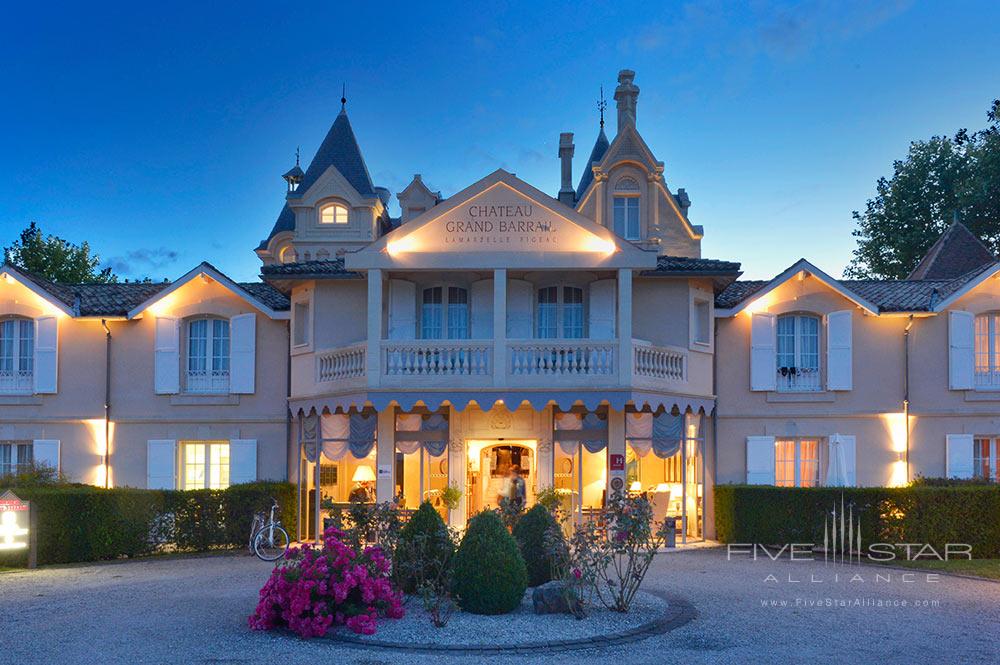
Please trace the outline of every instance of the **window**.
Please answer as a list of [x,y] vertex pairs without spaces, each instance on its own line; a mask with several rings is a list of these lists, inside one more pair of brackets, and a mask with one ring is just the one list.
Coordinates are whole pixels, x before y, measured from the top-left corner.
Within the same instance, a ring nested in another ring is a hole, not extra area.
[[638,196],[615,196],[613,203],[613,213],[614,233],[628,240],[640,240],[639,207],[640,200]]
[[188,323],[187,391],[195,393],[223,393],[229,391],[230,349],[230,338],[229,321],[224,319],[197,319]]
[[561,287],[553,286],[539,289],[537,295],[536,338],[552,338],[579,339],[584,337],[585,319],[583,289],[576,287],[565,286]]
[[280,249],[278,253],[278,258],[279,262],[283,264],[294,263],[296,259],[295,253],[294,249],[290,246],[285,246]]
[[320,224],[348,224],[348,209],[342,205],[336,204],[331,204],[320,209]]
[[819,439],[778,439],[775,443],[775,482],[776,486],[793,487],[814,487],[819,485]]
[[310,326],[309,315],[309,303],[306,301],[299,301],[294,303],[293,308],[293,343],[297,346],[309,345],[309,330]]
[[807,315],[786,315],[778,318],[776,339],[777,343],[777,377],[776,386],[779,391],[817,391],[821,388],[819,361],[819,317]]
[[[421,339],[440,339],[446,337],[450,339],[467,339],[469,335],[469,301],[467,289],[451,286],[446,287],[438,286],[424,289],[422,298],[421,313]],[[447,293],[447,304],[443,301]]]
[[1000,452],[1000,438],[976,437],[974,441],[973,454],[973,476],[977,478],[988,479],[996,482],[1000,481],[1000,464],[998,464],[998,452]]
[[34,350],[34,323],[31,319],[17,318],[9,318],[0,322],[0,393],[30,393],[33,389]]
[[30,470],[32,465],[32,445],[30,442],[8,441],[0,441],[0,477]]
[[710,301],[697,299],[694,301],[693,320],[693,342],[700,344],[707,345],[711,343],[711,318]]
[[229,463],[230,447],[228,442],[182,442],[183,468],[181,489],[226,489],[229,485],[229,476],[230,470]]
[[975,387],[989,389],[1000,388],[1000,333],[1000,313],[994,312],[975,316],[975,339],[974,343],[975,355]]

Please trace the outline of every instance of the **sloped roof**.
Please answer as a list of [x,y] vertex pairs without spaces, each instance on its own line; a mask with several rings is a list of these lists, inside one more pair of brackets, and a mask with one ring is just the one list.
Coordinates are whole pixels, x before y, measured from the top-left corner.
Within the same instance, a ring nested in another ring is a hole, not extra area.
[[670,256],[659,256],[657,262],[656,270],[642,272],[642,276],[653,276],[680,273],[688,275],[693,273],[709,275],[728,274],[739,275],[741,264],[738,262],[701,258]]
[[906,279],[911,280],[955,279],[985,265],[995,262],[996,258],[983,242],[970,231],[963,223],[955,221],[938,239]]
[[608,149],[610,144],[602,126],[589,158],[583,167],[581,177],[576,192],[576,199],[579,201],[593,180],[593,176],[592,163],[601,161]]
[[292,263],[266,265],[261,268],[261,274],[264,279],[300,279],[323,278],[361,278],[359,273],[345,269],[343,257],[339,257],[331,260],[317,260]]

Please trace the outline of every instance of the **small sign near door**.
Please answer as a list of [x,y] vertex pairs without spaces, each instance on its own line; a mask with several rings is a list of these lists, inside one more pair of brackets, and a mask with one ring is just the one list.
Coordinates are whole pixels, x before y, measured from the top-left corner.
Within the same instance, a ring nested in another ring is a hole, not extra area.
[[620,454],[609,454],[610,468],[611,471],[625,471],[625,456]]
[[378,479],[391,479],[391,464],[378,464],[377,475]]

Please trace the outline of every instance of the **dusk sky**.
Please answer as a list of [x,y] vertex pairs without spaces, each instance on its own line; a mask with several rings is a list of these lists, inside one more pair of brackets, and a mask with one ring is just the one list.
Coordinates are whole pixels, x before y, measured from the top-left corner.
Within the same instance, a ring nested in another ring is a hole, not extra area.
[[[860,209],[912,140],[985,126],[985,112],[1000,92],[1000,70],[996,63],[1000,6],[996,3],[825,2],[737,3],[553,3],[536,1],[521,3],[249,3],[151,3],[9,4],[0,31],[0,243],[6,246],[29,221],[77,243],[86,239],[124,277],[175,278],[206,259],[236,279],[254,279],[260,264],[252,249],[267,235],[284,200],[284,174],[300,145],[305,168],[340,108],[341,84],[347,84],[348,112],[375,184],[398,193],[416,172],[447,197],[501,166],[554,196],[559,187],[558,136],[562,130],[576,133],[575,181],[599,130],[596,105],[601,84],[610,98],[619,68],[633,68],[640,88],[637,127],[664,166],[669,188],[685,187],[692,200],[691,221],[704,226],[703,256],[742,261],[746,278],[769,278],[803,256],[838,277],[854,249],[852,210]],[[609,131],[614,137],[613,101],[609,102]]]

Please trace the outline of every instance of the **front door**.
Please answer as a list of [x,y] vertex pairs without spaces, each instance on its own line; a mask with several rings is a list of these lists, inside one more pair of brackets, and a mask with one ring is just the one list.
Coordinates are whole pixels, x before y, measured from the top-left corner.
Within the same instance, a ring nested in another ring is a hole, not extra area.
[[478,440],[469,440],[468,445],[469,464],[466,490],[468,515],[470,517],[484,510],[498,508],[500,498],[505,495],[513,471],[515,467],[525,481],[526,491],[526,505],[533,505],[537,484],[536,441]]

